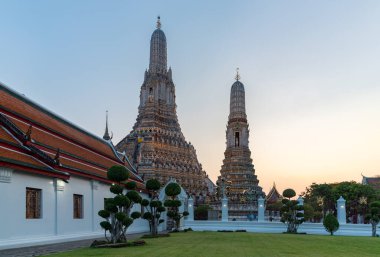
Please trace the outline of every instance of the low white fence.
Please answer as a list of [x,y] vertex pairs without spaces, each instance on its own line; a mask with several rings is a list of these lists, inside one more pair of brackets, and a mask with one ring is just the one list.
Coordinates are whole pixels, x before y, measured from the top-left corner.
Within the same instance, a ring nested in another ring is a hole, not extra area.
[[[265,222],[243,221],[230,221],[226,222],[220,221],[206,221],[201,220],[191,221],[185,220],[184,224],[184,228],[190,228],[196,231],[207,231],[230,230],[246,230],[247,232],[266,233],[282,233],[286,231],[286,225],[280,222]],[[371,224],[341,224],[338,231],[334,233],[334,235],[355,236],[371,236]],[[313,234],[322,235],[330,235],[325,229],[322,223],[304,223],[299,226],[298,232],[301,233]]]

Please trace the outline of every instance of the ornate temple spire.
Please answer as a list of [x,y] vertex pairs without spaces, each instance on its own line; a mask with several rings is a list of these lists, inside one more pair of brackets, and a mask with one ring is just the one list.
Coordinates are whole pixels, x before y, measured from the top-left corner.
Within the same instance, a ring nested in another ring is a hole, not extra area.
[[246,119],[245,100],[245,91],[243,83],[240,80],[239,68],[237,68],[235,78],[236,80],[233,84],[231,88],[230,99],[230,112],[229,119],[240,118]]
[[149,72],[152,73],[165,73],[167,70],[167,48],[166,37],[164,33],[161,29],[161,25],[160,16],[158,16],[156,28],[157,26],[157,28],[153,33],[151,37],[150,48],[150,57]]
[[108,109],[106,112],[106,125],[105,132],[103,136],[103,139],[108,141],[109,140],[112,138],[109,136],[108,127]]

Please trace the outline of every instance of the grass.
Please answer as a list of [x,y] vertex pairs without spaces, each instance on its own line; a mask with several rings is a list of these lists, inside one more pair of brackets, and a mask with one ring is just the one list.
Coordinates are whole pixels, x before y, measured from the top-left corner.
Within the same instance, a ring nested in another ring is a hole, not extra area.
[[50,255],[52,257],[92,256],[125,257],[139,256],[143,257],[166,256],[196,257],[231,256],[241,257],[246,256],[253,257],[251,256],[273,257],[299,256],[318,257],[322,256],[347,257],[355,257],[380,256],[380,238],[364,237],[332,236],[301,235],[281,234],[267,234],[247,233],[197,232],[188,232],[186,233],[174,233],[169,237],[163,238],[143,239],[148,243],[144,246],[110,249],[96,249],[84,248],[68,252]]

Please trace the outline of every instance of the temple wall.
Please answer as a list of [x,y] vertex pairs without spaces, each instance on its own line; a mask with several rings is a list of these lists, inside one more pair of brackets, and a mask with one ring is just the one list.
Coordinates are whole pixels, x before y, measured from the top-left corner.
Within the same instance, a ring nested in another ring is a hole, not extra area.
[[[13,170],[10,183],[0,182],[0,202],[2,207],[0,214],[1,227],[0,232],[0,249],[12,248],[16,247],[68,241],[92,238],[100,238],[104,236],[104,231],[99,227],[99,222],[103,220],[97,213],[103,208],[105,198],[114,196],[109,190],[109,185],[95,181],[72,176],[68,183],[60,182],[59,190],[55,190],[55,179],[38,175],[15,171]],[[26,219],[26,187],[34,188],[42,190],[41,203],[41,218],[37,219]],[[73,219],[73,194],[78,194],[83,195],[83,219]],[[132,233],[149,232],[149,227],[148,222],[142,219],[136,219],[127,232]],[[141,207],[138,204],[134,206],[133,211],[141,211]],[[147,198],[146,194],[142,194],[142,197]]]

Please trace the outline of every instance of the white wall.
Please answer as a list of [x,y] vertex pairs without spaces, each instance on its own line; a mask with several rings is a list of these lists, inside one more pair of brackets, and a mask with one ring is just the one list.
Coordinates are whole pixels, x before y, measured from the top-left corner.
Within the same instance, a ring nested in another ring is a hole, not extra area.
[[[104,233],[99,224],[103,219],[97,214],[99,210],[104,209],[104,199],[115,196],[109,191],[109,185],[95,181],[84,179],[79,177],[71,176],[69,183],[64,183],[64,189],[55,191],[55,179],[42,176],[23,172],[13,171],[10,183],[0,182],[0,203],[2,207],[0,213],[0,221],[1,225],[0,234],[0,249],[31,245],[41,244],[49,242],[58,242],[98,237],[102,237]],[[26,187],[36,188],[42,190],[42,218],[38,219],[26,219]],[[73,194],[78,194],[83,195],[83,219],[73,219]],[[136,219],[128,230],[128,233],[136,233],[149,231],[149,226],[148,222],[142,219]],[[141,211],[140,205],[136,204],[133,211]],[[142,194],[145,199],[146,195]]]

